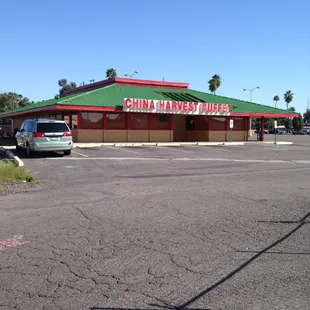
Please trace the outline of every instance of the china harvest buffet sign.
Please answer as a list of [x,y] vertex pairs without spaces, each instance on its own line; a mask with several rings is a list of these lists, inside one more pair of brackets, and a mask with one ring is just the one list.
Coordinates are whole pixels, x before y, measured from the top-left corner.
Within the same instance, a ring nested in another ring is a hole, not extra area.
[[127,112],[133,112],[156,113],[179,114],[204,115],[230,115],[231,105],[227,104],[204,103],[202,102],[192,102],[174,101],[141,99],[131,98],[125,98],[123,105],[123,110]]

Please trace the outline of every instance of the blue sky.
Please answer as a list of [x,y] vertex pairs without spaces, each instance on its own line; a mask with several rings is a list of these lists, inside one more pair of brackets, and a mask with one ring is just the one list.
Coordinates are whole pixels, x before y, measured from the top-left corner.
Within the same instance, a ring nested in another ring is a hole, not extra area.
[[208,91],[208,80],[214,74],[220,74],[223,83],[216,94],[242,99],[249,100],[249,92],[244,92],[243,88],[261,87],[253,92],[253,101],[272,106],[274,94],[281,96],[277,107],[285,107],[283,95],[286,90],[291,90],[295,94],[292,104],[299,112],[304,112],[310,92],[310,2],[306,0],[265,0],[255,1],[247,0],[223,1],[197,0],[188,1],[182,0],[120,0],[116,1],[100,0],[69,0],[65,1],[13,0],[1,2],[1,16],[0,21],[2,44],[0,51],[0,92],[14,91],[20,93],[34,101],[52,98],[58,91],[57,81],[62,77],[79,84],[83,81],[87,82],[92,79],[103,81],[107,67],[115,67],[119,76],[138,70],[137,78],[172,81],[189,82],[192,89]]

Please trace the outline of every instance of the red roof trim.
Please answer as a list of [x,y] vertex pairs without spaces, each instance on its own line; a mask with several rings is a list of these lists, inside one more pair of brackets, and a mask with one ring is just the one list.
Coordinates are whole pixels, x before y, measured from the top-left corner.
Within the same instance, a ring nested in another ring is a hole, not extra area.
[[115,78],[115,83],[118,84],[136,86],[152,87],[165,88],[185,89],[189,88],[189,83],[173,82],[160,81],[150,80],[133,79],[121,78]]
[[1,114],[0,117],[1,118],[9,118],[15,116],[23,115],[26,114],[30,114],[38,112],[46,111],[55,110],[56,105],[52,105],[48,106],[34,109],[24,110],[26,111],[21,111],[10,113],[8,113],[2,116]]
[[117,111],[120,112],[124,110],[122,108],[112,107],[104,107],[86,106],[80,106],[62,105],[57,105],[55,106],[57,110],[65,110],[84,111],[89,111],[89,112],[93,111],[104,112],[104,111],[111,112]]
[[[124,110],[120,107],[107,107],[85,106],[63,105],[52,105],[48,106],[39,108],[16,112],[12,113],[8,113],[0,116],[0,118],[7,118],[16,116],[20,115],[29,114],[46,111],[66,110],[75,111],[92,111],[105,112],[103,111],[110,112],[121,112]],[[230,112],[230,116],[236,117],[240,116],[253,117],[261,117],[263,116],[267,118],[273,118],[294,117],[298,117],[298,113],[271,113],[251,112],[247,112],[243,113],[239,112]]]
[[230,116],[242,116],[257,117],[261,117],[263,116],[269,118],[275,118],[292,117],[298,117],[298,114],[296,113],[271,113],[253,112],[243,112],[245,113],[237,112],[232,112],[231,111]]
[[124,78],[115,78],[113,79],[108,79],[90,84],[89,84],[72,89],[65,92],[65,95],[69,95],[88,91],[100,88],[114,84],[117,84],[127,86],[151,87],[156,88],[163,88],[184,89],[188,89],[190,83],[172,82],[161,81],[149,80],[136,79]]

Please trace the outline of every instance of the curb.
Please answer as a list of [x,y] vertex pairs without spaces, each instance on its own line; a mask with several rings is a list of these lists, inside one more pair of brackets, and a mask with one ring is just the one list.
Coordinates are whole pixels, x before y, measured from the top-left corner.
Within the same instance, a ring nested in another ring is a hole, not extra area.
[[2,156],[6,158],[12,162],[18,167],[23,167],[24,165],[23,161],[17,156],[16,156],[8,149],[6,149],[2,147],[0,147],[0,154],[2,154]]
[[276,141],[278,142],[274,142],[274,144],[279,145],[291,145],[294,143],[292,142],[288,142],[280,141]]
[[244,145],[244,142],[224,142],[223,145],[226,146],[230,145],[233,146],[237,146]]

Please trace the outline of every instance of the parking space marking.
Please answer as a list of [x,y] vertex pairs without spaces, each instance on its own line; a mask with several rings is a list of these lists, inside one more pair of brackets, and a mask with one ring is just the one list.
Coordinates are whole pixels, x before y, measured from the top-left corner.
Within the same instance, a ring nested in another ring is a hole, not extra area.
[[191,152],[179,149],[181,148],[182,147],[177,147],[178,148],[177,150],[176,147],[168,147],[154,146],[152,146],[150,147],[157,148],[168,150],[172,150],[185,153],[191,153]]
[[109,146],[105,146],[105,147],[114,149],[114,150],[118,149],[116,150],[121,150],[127,152],[133,153],[136,154],[141,155],[141,153],[130,150],[125,149],[121,147]]
[[71,152],[74,153],[80,156],[88,158],[88,156],[84,154],[74,151]]
[[268,164],[279,163],[284,164],[282,163],[289,164],[310,164],[310,160],[276,160],[254,159],[244,159],[222,158],[211,158],[203,157],[205,158],[197,157],[192,158],[188,157],[86,157],[88,158],[82,157],[52,157],[50,158],[45,158],[48,160],[116,160],[127,161],[125,160],[132,161],[213,161],[230,162],[253,163],[263,163]]

